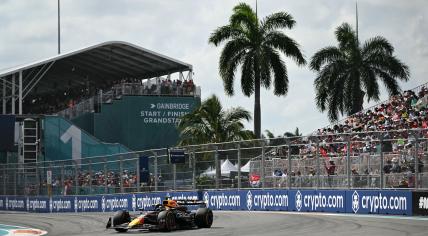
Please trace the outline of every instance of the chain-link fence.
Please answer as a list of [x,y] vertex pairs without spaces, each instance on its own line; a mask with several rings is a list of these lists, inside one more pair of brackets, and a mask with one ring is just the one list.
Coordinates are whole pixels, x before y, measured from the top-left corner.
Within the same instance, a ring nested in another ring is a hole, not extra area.
[[[167,149],[149,150],[123,154],[62,161],[30,163],[14,163],[0,165],[0,195],[82,195],[115,193],[209,189],[276,188],[346,189],[351,188],[377,189],[408,188],[428,189],[428,150],[427,146],[428,130],[422,129],[392,131],[336,134],[333,133],[321,136],[288,137],[213,144],[197,145],[182,147],[186,154],[184,163],[170,164]],[[148,173],[143,179],[139,170],[141,157],[149,158]]]

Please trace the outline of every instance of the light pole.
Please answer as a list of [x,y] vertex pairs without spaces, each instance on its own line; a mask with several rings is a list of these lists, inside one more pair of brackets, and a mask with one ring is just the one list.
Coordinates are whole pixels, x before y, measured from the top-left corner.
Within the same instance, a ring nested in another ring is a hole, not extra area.
[[58,0],[58,54],[60,54],[60,0]]

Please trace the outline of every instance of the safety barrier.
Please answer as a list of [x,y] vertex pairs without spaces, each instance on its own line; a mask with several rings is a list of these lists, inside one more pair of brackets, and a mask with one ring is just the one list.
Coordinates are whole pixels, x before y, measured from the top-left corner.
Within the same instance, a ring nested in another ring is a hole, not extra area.
[[110,212],[122,209],[133,211],[141,209],[146,210],[151,210],[155,204],[159,204],[166,196],[175,199],[187,199],[192,200],[201,199],[213,210],[265,211],[325,212],[340,213],[365,214],[418,215],[428,215],[428,192],[399,190],[400,191],[390,190],[307,190],[248,189],[244,190],[202,191],[176,192],[163,192],[83,196],[54,196],[50,198],[43,196],[31,196],[27,197],[19,196],[0,196],[0,210],[11,211],[19,211],[53,213],[60,212]]

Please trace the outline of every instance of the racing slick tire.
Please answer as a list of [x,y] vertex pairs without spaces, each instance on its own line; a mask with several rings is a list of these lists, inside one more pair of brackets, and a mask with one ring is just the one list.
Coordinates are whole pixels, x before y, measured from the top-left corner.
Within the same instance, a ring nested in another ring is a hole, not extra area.
[[[114,215],[112,219],[113,225],[113,226],[120,225],[125,223],[129,223],[131,220],[131,218],[128,211],[120,210],[114,214]],[[114,229],[118,232],[126,232],[129,230],[126,228],[116,228]]]
[[168,232],[175,229],[176,227],[176,223],[174,213],[166,210],[167,211],[161,211],[158,215],[158,222],[159,230],[161,231]]
[[207,208],[198,208],[195,215],[195,223],[198,228],[210,228],[213,222],[213,213],[211,209]]

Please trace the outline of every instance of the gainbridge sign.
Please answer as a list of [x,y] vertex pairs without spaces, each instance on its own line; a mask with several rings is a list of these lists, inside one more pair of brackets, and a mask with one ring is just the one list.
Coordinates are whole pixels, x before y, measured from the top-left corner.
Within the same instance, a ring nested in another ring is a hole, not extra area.
[[178,138],[178,131],[176,126],[180,122],[181,117],[193,111],[200,103],[200,98],[192,97],[174,97],[142,96],[123,96],[120,100],[116,100],[111,104],[103,104],[100,113],[94,115],[94,136],[106,142],[116,143],[120,143],[128,147],[133,150],[140,150],[172,146],[176,145]]

